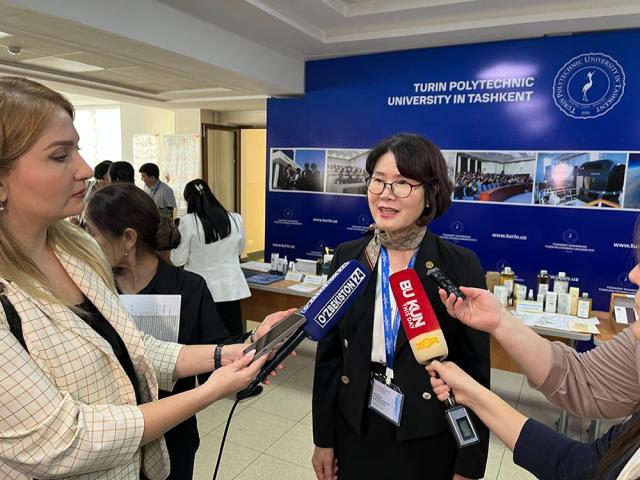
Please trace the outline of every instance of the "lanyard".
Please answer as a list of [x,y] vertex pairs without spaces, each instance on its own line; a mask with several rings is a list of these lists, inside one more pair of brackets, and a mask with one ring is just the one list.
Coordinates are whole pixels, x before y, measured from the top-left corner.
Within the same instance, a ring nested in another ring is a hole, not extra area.
[[156,193],[160,185],[160,180],[158,180],[156,184],[150,189],[150,194],[152,197],[155,196]]
[[[381,245],[380,259],[381,257],[381,280],[382,308],[384,330],[385,342],[385,347],[387,370],[386,374],[388,383],[393,377],[393,369],[395,354],[395,346],[400,323],[399,314],[397,310],[392,324],[392,319],[389,286],[390,267],[388,254],[385,247]],[[413,268],[415,264],[416,253],[408,263],[408,268]]]

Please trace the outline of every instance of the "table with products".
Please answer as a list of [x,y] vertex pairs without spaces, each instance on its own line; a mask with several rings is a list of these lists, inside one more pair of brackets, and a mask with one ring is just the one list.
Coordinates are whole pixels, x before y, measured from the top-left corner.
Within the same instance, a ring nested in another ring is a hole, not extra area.
[[[248,283],[253,296],[242,300],[242,309],[244,318],[256,321],[260,321],[266,316],[276,311],[302,307],[316,291],[303,292],[290,289],[289,287],[301,284],[299,282],[283,280],[264,285]],[[558,340],[570,344],[580,340],[588,340],[592,339],[592,334],[552,329],[533,325],[533,330],[551,340]],[[521,373],[516,364],[492,337],[491,342],[491,366],[498,369]],[[598,327],[601,332],[593,337],[596,343],[607,340],[624,327],[610,322],[608,312],[597,312],[592,312],[600,321]]]
[[[252,296],[241,301],[244,318],[260,322],[265,317],[274,312],[294,308],[301,308],[317,290],[306,292],[297,291],[289,288],[300,284],[300,282],[281,280],[265,285],[249,283]],[[536,325],[530,326],[537,333],[552,341],[561,341],[575,347],[576,341],[588,341],[593,339],[596,345],[612,338],[627,325],[616,324],[610,318],[608,312],[596,311],[591,313],[601,321],[598,325],[599,333],[595,334],[548,328]],[[497,342],[491,337],[491,368],[522,373],[516,364]],[[568,421],[567,412],[562,412],[558,422],[558,431],[566,433]],[[590,427],[590,433],[592,437],[597,438],[600,426],[599,421],[593,421]]]

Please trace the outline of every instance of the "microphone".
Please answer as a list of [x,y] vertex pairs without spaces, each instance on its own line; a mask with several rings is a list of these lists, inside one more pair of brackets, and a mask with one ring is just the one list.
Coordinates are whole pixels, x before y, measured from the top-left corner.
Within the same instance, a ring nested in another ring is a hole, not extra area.
[[403,326],[416,360],[421,364],[426,364],[435,359],[442,360],[447,357],[448,351],[447,344],[434,310],[414,269],[407,269],[395,273],[390,276],[390,284]]
[[[437,317],[430,301],[415,270],[410,268],[391,274],[389,281],[401,320],[412,351],[418,363],[424,365],[434,360],[443,360],[448,354],[448,347]],[[459,448],[475,444],[480,441],[469,415],[465,407],[457,404],[451,391],[449,397],[445,402],[446,408],[445,416],[451,428]]]
[[242,399],[248,397],[257,386],[302,342],[306,338],[316,342],[322,339],[335,325],[355,299],[357,295],[367,282],[370,272],[356,260],[350,260],[342,265],[303,307],[296,313],[304,317],[305,321],[283,344],[261,369],[257,376],[248,387],[238,393],[237,398]]

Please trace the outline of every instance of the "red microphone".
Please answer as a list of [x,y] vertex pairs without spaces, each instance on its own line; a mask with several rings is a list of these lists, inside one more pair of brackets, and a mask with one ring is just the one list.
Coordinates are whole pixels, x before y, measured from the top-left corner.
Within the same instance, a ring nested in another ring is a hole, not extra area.
[[411,269],[406,269],[395,273],[390,276],[390,283],[392,291],[404,329],[415,357],[419,364],[426,364],[435,359],[440,360],[444,359],[448,353],[447,344],[434,310],[415,270]]
[[[415,270],[411,269],[405,269],[391,275],[389,281],[401,320],[412,350],[417,361],[421,364],[426,364],[435,359],[440,360],[444,359],[448,353],[447,344],[434,310]],[[446,408],[445,417],[459,448],[477,444],[480,440],[471,418],[465,407],[457,404],[452,391],[445,402]]]

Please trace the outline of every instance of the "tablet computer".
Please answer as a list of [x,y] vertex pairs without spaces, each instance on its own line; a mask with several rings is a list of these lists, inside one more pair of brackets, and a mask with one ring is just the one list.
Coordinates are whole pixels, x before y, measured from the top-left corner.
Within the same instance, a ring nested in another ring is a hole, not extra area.
[[254,361],[264,355],[279,349],[286,340],[301,326],[306,322],[305,317],[298,313],[293,313],[277,323],[265,334],[244,350],[245,354],[252,350],[256,350]]

